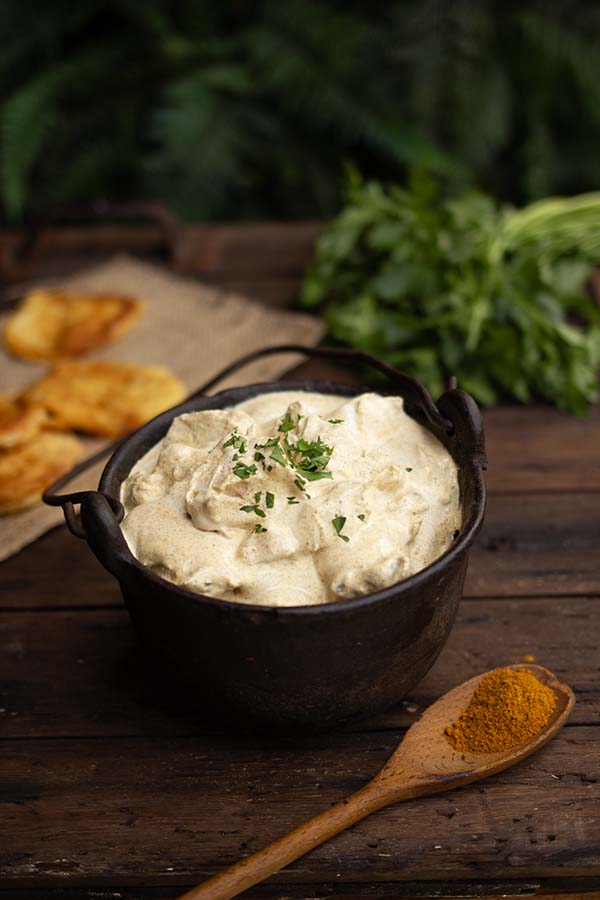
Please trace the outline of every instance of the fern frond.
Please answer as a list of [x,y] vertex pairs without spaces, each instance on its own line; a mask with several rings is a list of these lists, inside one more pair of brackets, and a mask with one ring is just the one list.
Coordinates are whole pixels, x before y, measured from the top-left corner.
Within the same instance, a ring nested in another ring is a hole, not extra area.
[[261,87],[302,120],[316,124],[322,132],[376,151],[391,161],[403,164],[414,164],[426,158],[430,167],[440,172],[452,169],[457,163],[407,121],[398,117],[399,97],[390,95],[381,79],[364,77],[365,69],[375,71],[382,58],[385,45],[382,34],[366,27],[354,15],[305,1],[287,3],[284,8],[278,3],[267,4],[267,11],[262,21],[247,34],[246,45]]
[[159,193],[168,195],[182,213],[193,218],[220,216],[244,179],[245,163],[252,151],[253,131],[252,113],[242,99],[249,89],[244,69],[217,65],[203,68],[171,86],[164,94],[161,106],[153,117],[151,134],[156,148],[146,164],[146,176],[159,186]]
[[29,173],[42,149],[45,141],[58,117],[58,92],[62,79],[62,70],[54,70],[41,76],[18,90],[0,106],[0,193],[3,205],[8,216],[14,220],[22,215],[26,204]]

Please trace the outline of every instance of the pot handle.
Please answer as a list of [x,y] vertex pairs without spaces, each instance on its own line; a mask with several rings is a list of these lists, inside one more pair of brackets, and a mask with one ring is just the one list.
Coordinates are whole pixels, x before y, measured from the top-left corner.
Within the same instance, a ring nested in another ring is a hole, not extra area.
[[449,389],[438,399],[437,406],[441,413],[447,417],[453,424],[454,431],[451,439],[456,449],[455,455],[464,463],[474,463],[485,471],[488,461],[485,446],[483,423],[479,408],[473,398],[467,393],[457,387],[456,379],[452,377]]
[[244,356],[223,369],[200,388],[190,395],[189,399],[204,395],[225,378],[258,359],[280,353],[296,353],[312,358],[322,358],[356,366],[367,366],[380,372],[401,389],[409,411],[423,414],[437,433],[456,444],[458,454],[465,463],[474,462],[484,470],[487,466],[487,457],[485,449],[483,426],[479,408],[471,396],[458,388],[457,379],[453,376],[449,381],[449,390],[441,397],[436,405],[427,390],[415,379],[364,351],[325,346],[317,347],[290,344],[267,347]]
[[85,493],[81,503],[80,515],[82,528],[88,543],[96,557],[106,569],[118,578],[123,567],[131,557],[122,532],[118,524],[119,520],[113,508],[114,501],[101,491],[90,491]]
[[[97,490],[88,490],[63,494],[57,493],[75,477],[114,450],[122,441],[118,441],[83,461],[48,487],[42,497],[43,502],[50,506],[61,506],[68,529],[77,539],[85,539],[100,562],[115,576],[130,556],[128,548],[119,525],[124,517],[124,509],[119,500]],[[80,515],[75,512],[75,505],[80,505]]]
[[402,393],[409,409],[420,411],[434,427],[452,435],[455,424],[441,414],[427,390],[417,381],[405,373],[393,367],[364,351],[325,346],[317,347],[290,344],[270,346],[250,353],[226,367],[187,398],[192,399],[204,395],[225,378],[249,364],[261,358],[282,353],[296,353],[312,358],[328,359],[354,366],[365,366],[375,369],[384,375],[395,385],[402,388]]

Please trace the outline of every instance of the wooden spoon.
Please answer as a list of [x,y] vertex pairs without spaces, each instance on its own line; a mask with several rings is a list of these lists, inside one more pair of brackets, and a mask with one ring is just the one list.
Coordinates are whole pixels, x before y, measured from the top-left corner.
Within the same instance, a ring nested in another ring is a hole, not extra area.
[[446,726],[454,722],[469,703],[475,690],[486,673],[476,676],[450,691],[427,709],[421,718],[410,727],[399,746],[377,775],[358,791],[271,844],[228,868],[181,896],[179,900],[227,900],[267,877],[371,813],[390,804],[457,788],[506,769],[530,755],[549,741],[565,723],[575,702],[572,690],[544,668],[536,665],[514,665],[507,668],[529,671],[555,692],[557,703],[550,720],[536,735],[520,746],[502,752],[474,754],[455,751],[444,733]]

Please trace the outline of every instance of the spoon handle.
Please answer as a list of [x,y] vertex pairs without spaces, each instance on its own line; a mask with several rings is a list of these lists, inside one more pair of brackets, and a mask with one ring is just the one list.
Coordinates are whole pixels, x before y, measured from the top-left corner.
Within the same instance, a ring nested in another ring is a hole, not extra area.
[[267,877],[351,825],[390,802],[390,795],[371,782],[358,791],[269,845],[228,868],[181,896],[178,900],[227,900]]

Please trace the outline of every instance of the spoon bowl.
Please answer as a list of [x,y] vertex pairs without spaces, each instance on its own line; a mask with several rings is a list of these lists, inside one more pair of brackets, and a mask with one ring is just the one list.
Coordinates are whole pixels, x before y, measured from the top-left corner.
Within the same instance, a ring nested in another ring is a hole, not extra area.
[[390,804],[458,788],[508,768],[529,756],[549,741],[565,723],[575,702],[573,691],[544,667],[528,664],[518,664],[502,668],[529,672],[555,693],[556,705],[548,722],[532,737],[522,744],[503,751],[488,753],[466,753],[455,750],[445,734],[446,727],[454,722],[468,706],[475,691],[488,672],[476,676],[448,692],[428,708],[420,719],[410,727],[401,743],[377,775],[361,789],[265,848],[235,864],[182,896],[179,900],[227,900],[266,877],[369,814]]
[[575,697],[570,687],[559,681],[553,673],[541,666],[529,664],[517,664],[501,668],[530,672],[538,681],[552,689],[556,698],[556,705],[549,720],[533,737],[516,747],[491,753],[474,753],[455,750],[445,734],[446,727],[455,721],[469,704],[475,691],[488,673],[479,674],[448,692],[429,707],[418,721],[411,726],[397,749],[373,780],[393,793],[396,788],[404,800],[407,787],[412,783],[415,796],[448,790],[494,774],[517,763],[530,755],[550,740],[566,721],[575,702]]

